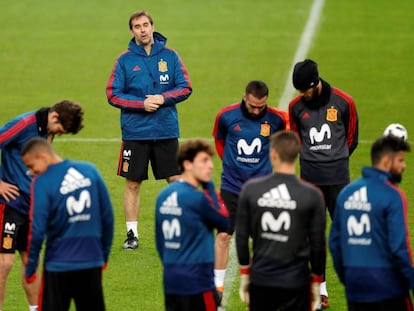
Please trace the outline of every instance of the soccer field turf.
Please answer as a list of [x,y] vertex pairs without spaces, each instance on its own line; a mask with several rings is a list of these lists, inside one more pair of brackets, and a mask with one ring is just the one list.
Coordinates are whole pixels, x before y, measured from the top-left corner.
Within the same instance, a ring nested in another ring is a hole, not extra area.
[[[156,29],[168,38],[167,45],[177,50],[185,63],[193,84],[193,95],[186,101],[179,104],[181,136],[185,138],[196,137],[210,138],[215,115],[221,107],[240,100],[247,82],[254,79],[265,80],[270,88],[269,104],[277,107],[290,76],[292,63],[313,2],[306,0],[221,1],[217,0],[193,1],[143,1],[135,2],[110,0],[104,1],[43,1],[21,0],[4,3],[0,11],[0,88],[2,92],[0,124],[21,113],[50,105],[65,97],[80,102],[85,110],[85,128],[76,136],[56,138],[55,148],[62,157],[90,161],[98,166],[108,186],[115,209],[116,225],[114,242],[108,268],[103,274],[107,310],[163,310],[163,296],[161,282],[161,266],[155,249],[153,221],[155,196],[166,183],[152,178],[143,184],[139,227],[141,244],[138,251],[124,251],[121,246],[125,238],[125,225],[122,205],[123,179],[116,176],[116,170],[120,138],[119,111],[108,104],[105,95],[105,86],[116,57],[126,49],[130,36],[127,20],[132,12],[145,8],[153,15]],[[351,159],[351,179],[358,178],[362,165],[370,165],[369,150],[371,142],[380,135],[387,124],[397,122],[407,126],[409,141],[414,133],[412,95],[414,64],[414,2],[410,0],[389,1],[385,0],[326,0],[307,56],[318,62],[321,77],[354,97],[359,114],[360,144]],[[10,276],[3,310],[28,310],[20,281],[20,262],[18,258]],[[346,310],[343,288],[332,269],[329,257],[327,275],[331,310]],[[247,310],[239,300],[237,265],[234,281],[226,294],[226,311]],[[410,206],[414,199],[412,190],[414,185],[413,155],[409,154],[406,159],[408,165],[401,187],[406,191]],[[215,183],[219,187],[221,164],[216,157]],[[413,227],[413,217],[410,211],[409,221]]]

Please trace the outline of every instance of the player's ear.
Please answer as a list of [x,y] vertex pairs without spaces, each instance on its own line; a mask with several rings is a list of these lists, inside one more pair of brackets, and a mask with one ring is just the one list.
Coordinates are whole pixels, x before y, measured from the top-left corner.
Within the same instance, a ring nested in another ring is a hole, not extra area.
[[277,160],[278,156],[278,155],[277,151],[273,148],[271,148],[270,151],[269,155],[270,157],[271,162],[273,162]]
[[60,121],[59,115],[58,112],[54,111],[50,112],[49,111],[48,118],[48,123],[50,124],[59,123]]
[[192,164],[192,162],[188,160],[184,160],[182,165],[183,167],[183,172],[191,170]]

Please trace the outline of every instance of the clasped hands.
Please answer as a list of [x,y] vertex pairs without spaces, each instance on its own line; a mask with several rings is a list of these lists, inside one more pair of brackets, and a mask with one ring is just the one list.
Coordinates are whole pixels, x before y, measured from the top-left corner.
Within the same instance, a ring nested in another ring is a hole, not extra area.
[[164,104],[164,98],[162,95],[158,94],[156,95],[146,95],[146,99],[144,101],[144,107],[145,111],[149,112],[153,112],[157,111],[159,107],[163,104]]

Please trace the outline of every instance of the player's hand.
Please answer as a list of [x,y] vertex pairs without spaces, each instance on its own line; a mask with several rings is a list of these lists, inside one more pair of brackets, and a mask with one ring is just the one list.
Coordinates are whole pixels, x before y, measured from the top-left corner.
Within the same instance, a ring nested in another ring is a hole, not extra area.
[[10,200],[14,200],[20,195],[19,192],[19,188],[16,186],[12,184],[8,183],[4,181],[0,181],[0,194],[8,203]]
[[320,285],[322,281],[322,276],[319,276],[312,274],[311,279],[311,299],[312,303],[311,310],[313,311],[320,310],[321,301],[320,294]]
[[29,277],[25,276],[25,280],[27,284],[33,283],[36,279],[37,278],[37,274],[36,273],[34,274]]
[[162,106],[160,105],[164,104],[164,98],[161,94],[158,94],[154,95],[146,95],[146,99],[148,99],[153,103],[159,105],[157,106]]
[[164,103],[164,97],[161,95],[146,95],[146,99],[144,101],[144,109],[148,112],[153,112],[157,111],[160,106]]
[[159,105],[155,103],[148,98],[147,97],[144,101],[144,110],[148,112],[154,112],[158,110],[159,106]]
[[249,300],[249,295],[250,275],[250,266],[240,266],[240,282],[239,293],[241,301],[245,303],[249,304],[250,298]]

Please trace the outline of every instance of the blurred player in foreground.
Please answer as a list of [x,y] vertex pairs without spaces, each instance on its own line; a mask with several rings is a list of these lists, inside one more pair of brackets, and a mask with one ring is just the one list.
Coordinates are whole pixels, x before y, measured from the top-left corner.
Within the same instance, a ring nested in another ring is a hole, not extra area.
[[213,162],[212,157],[214,150],[206,141],[198,139],[181,142],[177,158],[182,174],[179,180],[172,183],[162,190],[156,199],[156,246],[163,265],[163,284],[165,296],[165,306],[167,311],[216,311],[219,304],[219,298],[214,285],[214,238],[213,229],[220,227],[226,227],[228,223],[228,211],[216,191],[212,181]]
[[[326,221],[324,200],[319,189],[313,185],[297,178],[295,172],[295,160],[300,152],[301,146],[300,140],[296,133],[289,131],[280,131],[270,137],[270,158],[275,173],[264,177],[252,179],[245,184],[240,195],[237,217],[236,244],[241,276],[240,285],[240,297],[243,302],[250,303],[250,311],[272,311],[276,310],[293,311],[301,311],[318,310],[320,306],[320,285],[326,264],[326,248],[325,235]],[[252,250],[250,252],[249,238],[253,239]]]
[[336,209],[330,233],[329,244],[335,269],[341,281],[345,287],[349,311],[383,311],[387,310],[400,311],[413,311],[413,306],[410,297],[410,291],[414,290],[414,271],[409,236],[407,199],[402,190],[395,185],[395,177],[401,176],[406,167],[405,160],[405,152],[410,151],[410,145],[404,139],[391,135],[386,135],[376,140],[371,149],[371,159],[372,167],[362,167],[362,177],[358,179],[343,189],[338,197]]
[[44,311],[62,311],[69,310],[72,298],[78,311],[105,311],[102,283],[102,269],[106,264],[108,260],[113,237],[114,218],[112,206],[108,192],[103,180],[93,164],[78,161],[64,160],[54,153],[49,142],[42,138],[33,138],[26,143],[22,150],[23,161],[27,166],[31,175],[35,175],[31,187],[31,216],[30,239],[28,259],[25,271],[25,278],[28,283],[33,282],[37,277],[36,273],[42,244],[46,239],[42,285],[39,298],[39,310]]
[[385,129],[383,134],[384,136],[391,135],[395,136],[402,139],[406,141],[408,141],[408,133],[406,129],[402,124],[396,123],[391,123],[393,124],[389,124]]

